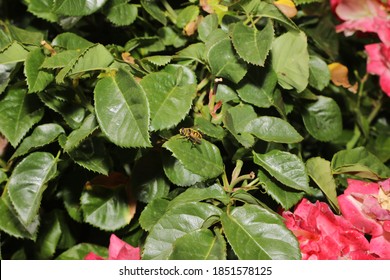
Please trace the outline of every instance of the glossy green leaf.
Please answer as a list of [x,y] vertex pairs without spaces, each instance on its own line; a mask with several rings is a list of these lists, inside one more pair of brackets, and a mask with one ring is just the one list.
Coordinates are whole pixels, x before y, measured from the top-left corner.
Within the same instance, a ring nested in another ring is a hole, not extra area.
[[217,29],[210,34],[207,38],[205,48],[206,58],[211,69],[211,73],[215,76],[225,78],[237,84],[245,75],[247,71],[245,64],[242,60],[237,57],[235,53],[229,37],[225,32],[220,29]]
[[289,29],[295,30],[299,30],[299,29],[295,23],[281,12],[273,3],[269,3],[265,1],[261,1],[253,7],[251,13],[252,13],[256,16],[261,17],[265,17],[273,19],[277,21],[285,26]]
[[304,196],[304,192],[298,191],[294,189],[287,187],[268,177],[262,170],[258,170],[257,176],[260,180],[262,188],[264,189],[266,193],[270,196],[279,204],[285,209],[289,209],[298,203],[302,198]]
[[252,106],[248,105],[240,105],[233,107],[228,110],[225,115],[224,124],[230,132],[244,147],[248,148],[252,146],[255,142],[254,138],[249,132],[245,132],[244,128],[253,120],[257,118],[257,115],[254,110]]
[[232,42],[235,49],[241,58],[247,62],[256,65],[260,66],[264,66],[265,61],[271,48],[272,43],[274,36],[274,32],[273,25],[270,20],[265,27],[260,31],[254,27],[250,27],[241,22],[235,24],[231,32]]
[[20,221],[19,216],[11,202],[7,192],[2,195],[0,199],[0,213],[1,217],[0,222],[0,230],[6,233],[11,236],[18,238],[24,238],[34,240],[36,239],[40,223],[37,215],[29,225],[25,225],[24,223]]
[[93,186],[91,190],[86,190],[82,193],[80,201],[81,201],[81,207],[83,211],[84,221],[94,226],[107,231],[113,231],[121,228],[127,225],[132,218],[130,207],[125,188],[123,187],[119,187],[115,189],[111,189],[95,186]]
[[111,6],[106,13],[107,19],[115,25],[120,26],[126,26],[130,25],[135,21],[138,14],[138,9],[137,5],[124,2],[123,3],[119,3]]
[[363,147],[359,147],[349,150],[343,150],[336,153],[333,157],[331,163],[331,167],[333,174],[339,174],[350,173],[360,177],[365,178],[376,180],[385,179],[390,177],[390,168],[381,162],[378,158],[368,151]]
[[54,11],[59,14],[69,16],[84,16],[89,15],[95,12],[100,9],[104,5],[107,0],[56,0],[54,6]]
[[53,12],[55,0],[30,0],[28,3],[28,11],[33,14],[39,18],[47,20],[51,22],[57,22],[58,20],[58,16],[57,14]]
[[67,140],[63,148],[67,152],[72,150],[77,147],[80,143],[93,133],[98,127],[95,115],[93,114],[89,114],[84,120],[80,127],[80,128],[74,130],[68,135]]
[[41,49],[35,49],[28,54],[25,61],[24,73],[27,78],[27,83],[30,94],[32,92],[39,92],[44,90],[54,79],[54,75],[48,71],[40,69],[46,57]]
[[21,62],[25,60],[29,52],[24,46],[19,43],[15,41],[14,41],[6,47],[1,50],[0,51],[0,64],[7,64],[12,63]]
[[13,205],[23,224],[28,225],[32,223],[37,216],[40,206],[43,192],[47,187],[48,182],[56,176],[57,166],[57,159],[53,157],[50,153],[42,152],[37,152],[31,154],[22,160],[14,169],[8,183],[8,192]]
[[82,50],[93,46],[94,44],[86,39],[73,33],[69,32],[64,32],[55,37],[52,42],[52,46],[55,46],[60,47],[66,50]]
[[277,150],[273,150],[265,154],[260,154],[253,152],[254,160],[255,163],[261,166],[272,176],[280,182],[287,186],[297,190],[301,190],[307,193],[312,193],[308,183],[309,180],[305,166],[301,159],[295,155],[288,152]]
[[166,16],[164,12],[157,4],[155,0],[141,0],[141,4],[142,6],[148,14],[149,14],[155,19],[164,25],[168,24],[167,23],[167,19]]
[[277,84],[277,76],[275,72],[271,69],[265,69],[268,71],[250,71],[239,84],[237,91],[239,96],[242,100],[246,102],[262,108],[268,108],[276,104],[277,96],[278,92],[274,90]]
[[57,139],[59,135],[65,133],[64,129],[60,125],[53,123],[48,123],[36,127],[33,131],[30,136],[26,137],[21,143],[17,149],[12,156],[11,159],[24,155],[37,148],[42,147],[49,144],[53,142]]
[[201,140],[201,143],[194,144],[189,140],[181,136],[174,136],[162,145],[163,147],[172,152],[173,156],[179,160],[183,165],[187,169],[192,172],[205,178],[215,178],[221,174],[224,170],[224,166],[220,152],[218,147],[204,139]]
[[222,260],[226,259],[226,243],[222,235],[218,234],[214,235],[212,231],[208,229],[200,229],[189,233],[177,239],[174,244],[173,250],[169,258],[171,260]]
[[141,84],[145,91],[150,106],[151,128],[153,130],[160,130],[170,128],[178,124],[187,114],[191,107],[193,98],[195,97],[196,91],[196,79],[194,73],[186,67],[177,67],[167,71],[162,71],[149,74],[142,79]]
[[9,64],[0,64],[0,95],[2,94],[7,87],[9,83],[11,80],[11,76],[14,71],[15,73],[15,71],[17,64],[15,63],[11,63]]
[[230,201],[229,197],[220,185],[214,184],[209,187],[203,188],[199,188],[193,187],[188,189],[184,192],[174,198],[171,202],[169,207],[173,207],[173,205],[183,203],[196,202],[205,201],[210,199],[219,201],[227,205]]
[[306,165],[308,174],[312,179],[318,186],[326,196],[329,202],[336,211],[339,212],[339,207],[337,197],[337,186],[332,174],[331,166],[330,162],[320,157],[314,157],[307,160]]
[[60,241],[62,233],[61,226],[61,222],[65,222],[60,218],[59,211],[54,211],[56,212],[51,212],[43,216],[38,236],[36,243],[36,249],[35,253],[37,258],[41,260],[49,259],[53,256],[56,251],[58,244]]
[[318,99],[316,101],[305,104],[304,110],[302,115],[305,127],[312,136],[318,140],[323,141],[330,141],[337,138],[341,134],[342,130],[342,118],[341,111],[337,103],[331,98],[323,96],[318,96]]
[[91,252],[92,252],[104,258],[108,258],[108,249],[105,247],[99,245],[86,243],[80,243],[60,254],[56,259],[57,260],[84,260],[85,257]]
[[304,32],[288,32],[275,39],[272,45],[272,66],[277,75],[279,85],[286,89],[291,89],[295,88],[298,92],[302,92],[308,85],[309,73],[309,56],[307,48],[307,38]]
[[203,134],[221,140],[226,136],[226,130],[221,127],[222,126],[214,125],[213,123],[206,119],[202,117],[196,117],[194,123],[196,128]]
[[271,142],[284,143],[297,143],[303,140],[303,137],[296,131],[294,127],[287,122],[280,118],[273,117],[267,116],[261,116],[263,117],[258,117],[252,120],[244,127],[243,131],[250,133],[259,138],[265,141]]
[[330,72],[327,64],[320,57],[316,56],[310,56],[309,65],[309,84],[315,88],[321,91],[322,90],[329,84],[330,80]]
[[158,223],[158,222],[168,209],[170,201],[162,198],[158,198],[148,203],[144,210],[143,210],[139,219],[140,224],[143,229],[147,231],[150,231],[154,225]]
[[95,108],[98,121],[103,132],[111,142],[119,146],[126,147],[144,147],[151,146],[148,133],[149,123],[149,110],[147,101],[144,91],[134,79],[127,71],[120,69],[114,77],[108,77],[104,78],[97,83],[94,93],[95,103]]
[[205,221],[212,216],[218,216],[222,213],[220,209],[208,203],[196,202],[189,202],[191,203],[179,204],[165,212],[163,216],[158,221],[151,229],[149,234],[146,239],[142,258],[147,260],[150,259],[168,259],[172,253],[176,240],[181,237],[191,232],[201,229]]
[[287,229],[282,220],[281,216],[270,212],[259,206],[247,204],[243,206],[232,209],[230,213],[223,213],[221,219],[224,232],[229,242],[239,259],[244,260],[296,260],[301,259],[301,256],[298,241],[291,231]]
[[26,90],[21,88],[10,88],[4,98],[0,102],[0,131],[9,141],[13,147],[16,147],[32,126],[40,121],[43,116],[44,111],[40,106],[39,101],[36,96],[27,94]]

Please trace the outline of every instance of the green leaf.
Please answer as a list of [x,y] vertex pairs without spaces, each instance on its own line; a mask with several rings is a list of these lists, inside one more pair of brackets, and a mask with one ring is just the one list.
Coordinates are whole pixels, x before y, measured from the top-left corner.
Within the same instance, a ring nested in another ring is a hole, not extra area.
[[176,204],[183,203],[196,202],[205,201],[210,199],[214,200],[218,200],[226,205],[231,201],[229,197],[220,185],[215,184],[205,188],[201,188],[193,187],[188,189],[184,192],[177,196],[171,201],[170,206],[171,207]]
[[105,247],[98,245],[86,243],[80,243],[60,254],[56,259],[57,260],[83,260],[86,256],[88,253],[92,252],[104,258],[108,258],[108,249]]
[[390,168],[381,162],[378,158],[368,151],[363,147],[359,147],[349,150],[343,150],[336,153],[333,157],[331,162],[331,166],[333,174],[338,174],[351,173],[357,176],[364,178],[375,180],[385,179],[390,177]]
[[247,62],[256,65],[260,66],[264,66],[265,61],[271,48],[272,42],[274,38],[274,32],[273,25],[270,20],[263,29],[264,30],[259,31],[254,27],[250,27],[241,22],[234,24],[231,34],[233,46],[241,58]]
[[308,183],[309,179],[306,170],[305,166],[301,159],[295,155],[288,152],[277,150],[273,150],[265,154],[260,154],[253,152],[254,160],[255,163],[261,166],[276,179],[280,182],[287,186],[297,190],[301,190],[307,193],[312,193]]
[[284,89],[291,89],[295,88],[297,92],[301,92],[308,86],[309,72],[309,56],[307,48],[307,39],[305,33],[301,32],[288,32],[275,39],[272,45],[272,66],[278,77],[278,82]]
[[35,253],[37,258],[41,260],[49,259],[53,256],[56,251],[57,247],[62,235],[61,224],[59,213],[58,211],[54,211],[56,212],[51,212],[47,214],[43,217],[38,236],[36,243],[36,249]]
[[261,116],[263,117],[258,117],[252,120],[245,126],[243,131],[250,133],[259,138],[265,141],[271,142],[284,143],[297,143],[302,141],[303,137],[296,131],[294,127],[287,122],[279,118],[267,116]]
[[180,160],[170,155],[165,155],[164,153],[163,160],[163,167],[165,174],[170,181],[174,184],[180,186],[190,186],[196,184],[196,183],[205,181],[206,179],[201,176],[190,171],[184,167]]
[[7,94],[0,102],[0,131],[9,141],[13,147],[17,146],[24,136],[30,129],[33,125],[39,122],[43,116],[44,112],[42,108],[39,108],[37,97],[33,95],[28,95],[25,89],[17,88],[10,88]]
[[257,118],[257,115],[254,110],[252,106],[248,105],[240,105],[233,107],[228,110],[225,115],[224,124],[230,132],[244,147],[248,148],[252,146],[255,142],[254,138],[249,132],[245,132],[244,128],[253,120]]
[[218,234],[214,235],[212,231],[208,229],[200,229],[189,233],[177,239],[174,244],[173,250],[169,258],[171,260],[222,260],[226,259],[226,243],[222,235]]
[[99,124],[103,132],[111,142],[119,146],[126,147],[146,147],[151,145],[148,132],[149,124],[149,110],[147,100],[143,89],[135,80],[130,73],[120,68],[114,77],[108,77],[104,78],[98,82],[94,90],[95,106],[96,113]]
[[55,0],[30,0],[28,4],[28,11],[36,16],[36,17],[47,20],[51,22],[57,22],[58,20],[58,15],[55,13],[53,11]]
[[237,83],[244,77],[247,71],[245,63],[238,58],[235,53],[230,40],[229,36],[225,32],[220,29],[216,29],[207,38],[205,48],[206,54],[206,58],[211,69],[211,73],[215,76],[225,78],[232,81],[232,82]]
[[251,11],[255,16],[260,17],[266,17],[271,18],[277,21],[285,26],[289,29],[297,31],[299,30],[299,27],[290,19],[286,16],[272,3],[268,3],[265,1],[260,1],[260,3],[259,4],[254,6],[252,11]]
[[48,182],[56,176],[57,166],[57,159],[53,157],[50,153],[42,152],[37,152],[31,154],[22,160],[14,169],[8,183],[8,192],[13,205],[23,224],[28,225],[32,223],[37,216],[40,206],[43,192],[47,187]]
[[14,159],[23,155],[24,155],[37,148],[42,147],[49,144],[53,142],[57,139],[59,135],[65,133],[64,129],[60,125],[53,123],[48,123],[36,127],[33,131],[30,136],[26,137],[21,143],[18,148],[14,153],[10,159]]
[[89,15],[95,12],[100,9],[104,5],[107,0],[56,0],[54,3],[54,9],[55,13],[68,16],[84,16]]
[[60,34],[53,39],[52,44],[53,48],[55,46],[62,48],[66,50],[82,50],[93,46],[94,44],[91,42],[87,40],[82,37],[70,32],[66,32]]
[[207,203],[197,202],[189,202],[191,203],[178,204],[168,210],[151,229],[149,234],[146,239],[142,259],[148,260],[149,259],[169,259],[170,256],[174,248],[174,244],[177,239],[191,232],[201,229],[205,221],[213,216],[218,216],[222,213],[220,209]]
[[243,206],[234,208],[230,213],[223,213],[221,219],[224,232],[229,242],[239,259],[244,260],[296,260],[301,259],[301,256],[298,242],[292,232],[286,228],[281,217],[278,215],[270,212],[259,206],[247,204]]
[[11,76],[15,71],[17,64],[12,63],[10,64],[0,64],[0,96],[7,87],[12,78],[12,76]]
[[218,16],[215,14],[210,14],[203,18],[199,24],[198,28],[198,32],[200,40],[204,42],[208,42],[207,41],[208,36],[218,29]]
[[[9,29],[8,30],[11,37],[12,38],[16,41],[25,45],[28,45],[35,46],[39,45],[44,38],[44,33],[40,31],[33,31],[30,29],[34,29],[29,27],[29,30],[20,28],[12,24],[9,24],[5,27]],[[33,48],[28,48],[31,49],[36,47],[31,47]]]
[[92,71],[101,70],[105,69],[112,63],[114,59],[110,52],[101,44],[96,44],[84,50],[78,57],[74,59],[65,67],[60,71],[56,77],[57,83],[63,83],[65,77],[79,75],[85,72]]
[[323,96],[318,96],[318,98],[315,102],[306,103],[302,115],[304,124],[309,133],[316,139],[322,141],[330,141],[335,139],[341,134],[342,130],[342,118],[341,111],[337,103],[331,98]]
[[67,140],[63,148],[67,152],[71,151],[72,150],[76,147],[84,140],[94,132],[98,127],[96,120],[96,118],[94,114],[89,114],[84,120],[82,124],[78,129],[74,130],[68,135]]
[[189,5],[180,11],[177,16],[176,22],[176,26],[180,27],[178,28],[183,28],[189,23],[196,20],[199,14],[199,7],[194,5]]
[[27,79],[27,86],[28,84],[29,93],[34,92],[39,92],[44,90],[54,79],[54,75],[46,70],[40,70],[41,67],[46,57],[42,51],[42,50],[37,48],[29,53],[26,58],[25,62],[24,73]]
[[271,180],[263,171],[259,169],[257,177],[260,179],[261,185],[265,192],[269,195],[278,203],[285,209],[289,209],[295,205],[301,200],[304,195],[304,192],[300,192],[277,183],[275,180]]
[[160,8],[157,4],[155,0],[142,0],[140,1],[142,6],[148,14],[149,14],[155,19],[164,25],[168,24],[167,23],[167,19],[165,13]]
[[51,69],[62,68],[66,66],[69,62],[75,59],[80,55],[80,51],[78,50],[65,50],[65,51],[57,53],[56,55],[48,57],[46,57],[41,66],[41,68],[46,68]]
[[93,185],[91,190],[86,190],[82,193],[80,201],[81,201],[81,207],[83,211],[84,221],[94,226],[107,231],[112,231],[117,230],[129,224],[133,216],[130,210],[130,207],[125,188],[123,187],[119,187],[115,189],[110,189]]
[[162,66],[166,65],[172,60],[172,56],[163,56],[157,55],[155,56],[151,56],[143,58],[143,61],[146,61],[153,64],[154,65],[158,66]]
[[34,240],[36,239],[39,227],[39,218],[37,215],[30,224],[26,225],[20,221],[19,216],[11,202],[9,198],[8,192],[5,192],[0,199],[0,213],[1,217],[0,222],[0,229],[4,232],[11,236],[18,238],[24,238]]
[[317,56],[310,56],[309,65],[309,84],[313,87],[321,91],[328,85],[331,77],[330,78],[330,73],[329,69],[327,65],[322,59]]
[[319,2],[323,2],[323,0],[294,0],[295,4],[298,5],[307,4]]
[[21,62],[25,60],[29,52],[30,51],[26,50],[24,46],[19,43],[15,41],[14,41],[6,47],[1,50],[0,51],[0,64],[7,64],[12,63]]
[[246,102],[262,108],[268,108],[275,105],[278,98],[278,92],[274,90],[277,84],[277,76],[275,72],[271,69],[266,69],[267,71],[264,70],[258,71],[250,71],[239,84],[237,91],[239,96],[242,100]]
[[215,178],[220,175],[224,171],[224,167],[221,155],[218,147],[204,139],[201,140],[201,143],[197,144],[193,143],[189,140],[180,136],[174,136],[164,143],[163,147],[172,152],[173,156],[179,160],[183,165],[188,170],[207,179]]
[[179,51],[176,55],[177,58],[181,59],[185,59],[194,60],[204,64],[205,59],[204,58],[205,48],[205,44],[203,43],[194,43],[196,44],[192,44],[185,48]]
[[218,125],[214,125],[213,123],[206,119],[202,117],[195,117],[194,124],[198,129],[200,131],[204,134],[217,139],[222,140],[226,135],[226,130],[220,126]]
[[132,24],[136,19],[138,14],[138,10],[137,5],[133,4],[129,4],[125,2],[121,3],[119,3],[111,6],[105,14],[106,14],[108,20],[115,25],[120,26],[127,26]]
[[194,73],[186,67],[170,67],[168,71],[162,71],[149,74],[142,79],[141,84],[145,91],[150,106],[151,126],[151,130],[160,130],[170,128],[178,124],[188,113],[191,108],[193,98],[195,97],[196,91],[196,79]]
[[158,198],[148,203],[144,210],[143,210],[139,219],[140,224],[143,229],[147,231],[150,231],[154,225],[158,223],[158,222],[168,209],[170,201],[162,198]]
[[306,165],[308,174],[319,187],[326,196],[329,202],[336,211],[340,213],[337,197],[337,186],[333,177],[331,167],[331,163],[328,161],[320,157],[314,157],[307,160]]

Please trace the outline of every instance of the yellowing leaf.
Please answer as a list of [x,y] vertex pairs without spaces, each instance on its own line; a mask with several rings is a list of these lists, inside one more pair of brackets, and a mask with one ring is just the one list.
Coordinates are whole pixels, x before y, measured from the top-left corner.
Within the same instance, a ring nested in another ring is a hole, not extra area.
[[337,86],[342,86],[352,92],[355,93],[357,92],[357,82],[353,85],[350,84],[348,76],[348,68],[342,64],[336,62],[328,65],[331,75],[331,79],[333,83]]
[[223,17],[228,11],[228,7],[220,4],[221,0],[200,0],[200,3],[199,3],[203,10],[211,14],[214,13],[218,16],[218,21],[221,22]]
[[296,6],[295,5],[293,1],[289,0],[277,0],[279,1],[275,1],[274,4],[281,12],[289,18],[296,16],[297,12]]

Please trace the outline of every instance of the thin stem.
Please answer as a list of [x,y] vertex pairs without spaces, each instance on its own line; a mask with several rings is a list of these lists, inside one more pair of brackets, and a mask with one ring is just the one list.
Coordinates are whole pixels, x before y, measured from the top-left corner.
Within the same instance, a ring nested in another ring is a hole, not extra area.
[[170,5],[166,0],[161,0],[161,2],[167,11],[168,13],[168,15],[171,20],[175,25],[177,21],[177,15],[176,13]]

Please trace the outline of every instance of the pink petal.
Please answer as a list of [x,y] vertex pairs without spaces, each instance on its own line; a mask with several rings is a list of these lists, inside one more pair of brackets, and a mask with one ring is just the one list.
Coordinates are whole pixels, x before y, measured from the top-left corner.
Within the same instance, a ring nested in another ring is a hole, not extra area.
[[379,184],[385,193],[390,193],[390,178],[384,181],[380,182],[379,183]]
[[389,69],[383,73],[380,77],[380,80],[379,80],[381,88],[387,95],[388,96],[390,97],[390,71]]
[[139,260],[140,258],[140,251],[138,247],[135,248],[120,239],[114,234],[112,234],[110,238],[109,253],[109,259],[114,260]]
[[390,233],[385,234],[371,239],[370,244],[370,252],[375,254],[379,256],[381,259],[390,260]]
[[92,252],[91,252],[87,254],[84,259],[87,260],[103,260],[105,259],[101,257]]
[[360,180],[348,179],[347,181],[348,185],[347,189],[344,192],[345,195],[349,195],[353,193],[368,194],[374,194],[374,195],[378,194],[379,189],[379,185],[376,183],[362,181]]

